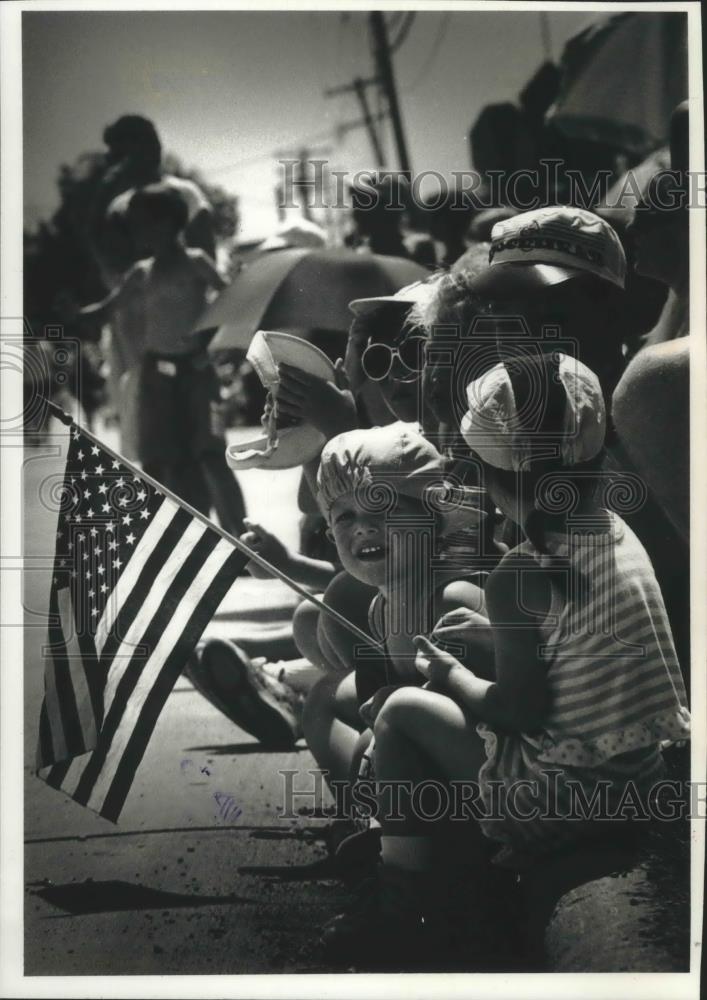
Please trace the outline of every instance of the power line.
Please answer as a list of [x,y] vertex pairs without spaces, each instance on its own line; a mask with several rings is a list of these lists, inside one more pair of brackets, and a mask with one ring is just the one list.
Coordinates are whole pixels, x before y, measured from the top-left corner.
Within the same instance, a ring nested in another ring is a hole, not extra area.
[[[314,152],[317,146],[321,146],[327,142],[335,141],[340,142],[350,132],[362,127],[367,123],[362,119],[347,121],[296,141],[297,148],[304,149]],[[230,172],[280,157],[289,153],[281,147],[276,147],[262,154],[212,168],[208,167],[198,168],[205,173],[216,175]],[[388,117],[389,113],[385,111],[372,115],[373,121],[383,120]]]
[[395,39],[390,44],[390,48],[391,54],[397,51],[402,45],[406,39],[410,31],[415,20],[416,15],[415,12],[408,12]]
[[452,16],[452,12],[448,11],[441,15],[438,25],[436,34],[427,56],[418,74],[412,83],[404,87],[405,91],[409,93],[415,91],[426,78],[438,54],[447,32]]

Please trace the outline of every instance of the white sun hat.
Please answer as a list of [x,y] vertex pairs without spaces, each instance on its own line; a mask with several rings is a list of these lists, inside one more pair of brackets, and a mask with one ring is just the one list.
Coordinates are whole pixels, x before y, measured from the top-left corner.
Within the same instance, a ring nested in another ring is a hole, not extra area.
[[317,455],[325,443],[325,436],[309,423],[283,428],[277,428],[277,392],[280,382],[278,364],[283,363],[331,382],[335,379],[334,366],[323,352],[302,338],[281,332],[260,330],[254,335],[246,356],[258,375],[262,384],[271,394],[273,405],[264,420],[264,433],[253,439],[227,447],[226,459],[229,466],[236,471],[253,468],[284,469],[299,466],[309,461]]

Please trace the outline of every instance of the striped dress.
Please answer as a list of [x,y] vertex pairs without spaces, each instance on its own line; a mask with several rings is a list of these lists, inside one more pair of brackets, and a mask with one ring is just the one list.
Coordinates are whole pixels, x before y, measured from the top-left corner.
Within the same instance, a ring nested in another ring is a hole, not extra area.
[[562,842],[595,832],[605,825],[586,821],[593,795],[598,806],[613,816],[623,804],[631,814],[629,801],[635,791],[641,798],[665,773],[660,746],[687,739],[690,725],[686,694],[661,593],[650,560],[635,534],[616,514],[574,525],[566,534],[548,533],[549,555],[541,555],[528,541],[519,547],[544,567],[567,570],[566,594],[553,583],[551,607],[544,621],[538,625],[541,641],[539,655],[546,668],[551,703],[542,731],[534,733],[503,733],[482,722],[476,728],[484,740],[487,758],[479,773],[480,792],[487,818],[480,820],[485,835],[506,845],[496,862],[520,868],[537,852],[555,848]]

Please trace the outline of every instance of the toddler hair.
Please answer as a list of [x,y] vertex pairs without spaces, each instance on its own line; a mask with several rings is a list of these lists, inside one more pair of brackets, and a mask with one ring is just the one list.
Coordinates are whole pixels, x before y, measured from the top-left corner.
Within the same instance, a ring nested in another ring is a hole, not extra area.
[[176,233],[180,233],[185,227],[188,220],[188,208],[182,196],[175,190],[163,184],[152,184],[137,190],[130,200],[128,212],[133,219],[141,217],[156,221],[168,220],[172,222]]

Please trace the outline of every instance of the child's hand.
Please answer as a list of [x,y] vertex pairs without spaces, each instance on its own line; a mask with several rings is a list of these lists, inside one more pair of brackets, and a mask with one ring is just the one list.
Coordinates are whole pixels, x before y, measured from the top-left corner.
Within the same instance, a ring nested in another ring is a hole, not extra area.
[[[256,552],[278,569],[287,574],[293,553],[275,536],[258,524],[244,518],[244,524],[249,530],[240,536],[240,541]],[[247,568],[253,578],[262,579],[272,578],[272,574],[252,560],[247,564]]]
[[445,613],[437,623],[431,633],[431,639],[436,642],[461,644],[465,650],[460,659],[463,665],[478,675],[488,679],[494,679],[494,640],[493,631],[487,617],[479,611],[464,607]]
[[372,728],[378,715],[388,698],[394,691],[398,690],[398,686],[388,686],[378,689],[374,695],[360,706],[359,711],[359,715],[366,725]]
[[427,680],[431,689],[443,690],[447,685],[451,673],[458,671],[469,673],[464,666],[455,657],[436,646],[430,640],[423,636],[415,636],[414,643],[418,651],[415,662],[416,668]]
[[356,428],[357,420],[355,404],[343,368],[343,362],[338,360],[335,369],[335,383],[304,372],[297,368],[283,363],[279,365],[280,382],[277,392],[278,417],[288,421],[310,423],[329,439],[342,432]]

